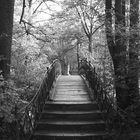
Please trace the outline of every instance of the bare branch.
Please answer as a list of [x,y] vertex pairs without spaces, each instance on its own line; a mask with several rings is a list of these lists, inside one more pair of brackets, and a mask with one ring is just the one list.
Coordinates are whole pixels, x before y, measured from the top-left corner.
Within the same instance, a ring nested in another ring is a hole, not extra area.
[[52,8],[51,10],[45,0],[43,0],[44,3],[49,10],[52,11]]
[[81,23],[85,32],[85,33],[87,36],[88,38],[89,36],[89,34],[86,28],[85,27],[85,26],[80,13],[76,5],[75,7],[77,12],[81,20]]
[[29,25],[30,26],[34,28],[37,28],[30,23],[22,19],[22,22]]
[[33,14],[35,14],[38,9],[42,4],[44,2],[41,2],[34,11]]
[[37,40],[44,41],[42,42],[47,42],[47,41],[34,35],[33,33],[29,32],[27,33],[32,36]]
[[85,17],[85,13],[82,8],[80,5],[80,7],[82,12],[83,20],[85,27],[89,35],[90,34],[89,27],[88,29],[87,23]]
[[92,35],[99,29],[103,26],[104,26],[104,23],[102,24],[95,29],[92,33]]
[[[33,28],[37,29],[37,27],[36,27],[30,23],[24,20],[21,21],[23,22],[25,27],[27,27],[25,25],[27,24]],[[41,30],[39,28],[39,30],[43,35],[47,36],[46,33],[45,33]],[[27,30],[26,31],[27,33]]]
[[25,6],[26,8],[25,1],[26,0],[23,0],[23,4],[21,17],[20,18],[20,22],[19,23],[21,24],[24,14]]

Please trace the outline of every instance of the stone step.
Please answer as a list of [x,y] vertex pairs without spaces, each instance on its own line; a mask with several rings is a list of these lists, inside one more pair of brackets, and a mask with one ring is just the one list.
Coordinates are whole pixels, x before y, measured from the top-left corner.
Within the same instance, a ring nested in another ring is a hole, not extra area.
[[98,132],[68,132],[52,131],[54,132],[48,131],[36,131],[34,134],[34,135],[36,139],[37,140],[55,140],[53,139],[58,140],[105,140],[103,139],[109,140],[111,139],[105,139],[110,135],[104,131]]
[[65,82],[61,82],[57,83],[57,86],[85,86],[85,83],[81,81],[82,82],[69,81],[70,82],[63,81]]
[[61,100],[64,100],[66,99],[67,101],[69,98],[69,101],[75,101],[75,100],[79,101],[81,98],[81,101],[85,100],[84,101],[92,100],[88,97],[90,96],[64,96],[66,95],[62,96],[56,95],[58,96],[54,96],[53,99],[54,101],[57,100],[55,101],[63,99]]
[[99,124],[104,124],[106,123],[102,120],[98,121],[57,121],[59,120],[53,121],[55,120],[50,121],[44,120],[46,121],[40,121],[37,123],[41,124],[45,123],[48,124],[61,125],[81,125],[92,124],[96,124],[94,125]]
[[76,89],[72,88],[67,88],[67,90],[64,88],[59,88],[55,90],[58,95],[58,91],[59,93],[63,92],[67,92],[67,93],[71,92],[69,93],[73,92],[77,93],[82,92],[87,92],[88,95],[88,90],[85,88],[80,88]]
[[70,91],[61,90],[60,92],[56,92],[58,93],[54,95],[68,95],[66,96],[75,95],[85,95],[89,96],[87,92],[87,91],[80,90],[74,91],[76,90],[68,90]]
[[85,102],[79,101],[81,102],[75,101],[76,102],[72,101],[63,101],[59,102],[46,102],[45,107],[44,105],[44,110],[54,110],[58,111],[56,110],[67,111],[85,111],[83,110],[87,111],[87,110],[89,111],[98,110],[98,106],[96,102],[86,101]]
[[54,95],[54,98],[69,98],[67,97],[72,98],[88,98],[89,100],[89,96],[86,94],[72,94],[68,96],[67,94],[57,94],[59,95]]
[[60,93],[56,95],[53,96],[56,97],[89,97],[89,95],[85,94],[87,93],[81,94],[72,93],[68,94],[64,93]]
[[70,91],[77,91],[78,89],[78,91],[82,90],[83,91],[87,91],[86,87],[85,87],[81,85],[82,86],[60,86],[56,87],[56,89],[57,87],[56,92],[59,91],[64,90],[67,91],[65,90]]
[[84,121],[91,120],[97,120],[102,119],[102,118],[104,114],[103,112],[102,114],[102,112],[98,110],[92,111],[59,111],[53,110],[55,111],[49,110],[51,111],[43,111],[41,114],[41,119],[46,120],[44,119],[49,119],[50,121],[50,119],[54,120],[52,119],[58,120],[56,119],[61,120],[80,120],[78,121],[82,120],[86,120]]
[[44,104],[49,105],[53,105],[51,104],[60,105],[83,105],[81,104],[85,105],[88,104],[95,105],[96,104],[97,106],[97,102],[95,101],[86,101],[82,102],[84,101],[79,102],[81,101],[77,102],[71,102],[73,101],[69,102],[60,102],[50,101],[46,101],[46,103]]
[[53,101],[60,101],[58,102],[63,101],[90,101],[91,100],[88,96],[86,97],[78,96],[80,97],[76,96],[67,96],[69,97],[65,96],[54,96],[53,99]]
[[66,121],[68,120],[64,121],[57,121],[51,120],[53,121],[40,121],[37,123],[37,127],[36,130],[45,130],[50,131],[48,130],[52,131],[56,131],[58,130],[64,132],[70,131],[73,132],[77,131],[82,132],[94,132],[101,131],[105,130],[105,123],[102,121]]

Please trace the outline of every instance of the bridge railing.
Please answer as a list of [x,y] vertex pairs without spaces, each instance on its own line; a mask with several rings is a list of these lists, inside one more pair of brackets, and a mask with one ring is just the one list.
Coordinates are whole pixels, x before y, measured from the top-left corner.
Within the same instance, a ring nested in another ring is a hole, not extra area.
[[24,140],[29,139],[29,136],[30,138],[36,126],[36,122],[38,121],[40,117],[40,113],[41,113],[43,108],[46,101],[47,100],[49,100],[50,94],[49,94],[54,82],[59,74],[60,74],[61,70],[60,69],[59,71],[60,67],[58,67],[59,63],[59,60],[56,60],[48,67],[43,80],[37,92],[33,98],[28,105],[23,108],[18,112],[15,115],[17,123],[17,140],[20,140],[22,138]]
[[124,132],[132,131],[133,126],[134,124],[134,120],[132,116],[125,111],[118,107],[115,101],[115,97],[113,97],[104,89],[103,82],[100,77],[96,71],[95,67],[91,66],[93,65],[85,59],[80,61],[79,73],[84,76],[87,81],[88,81],[89,85],[93,90],[93,96],[96,101],[97,101],[99,108],[103,113],[104,114],[103,117],[105,121],[106,125],[106,129],[111,132],[115,132],[117,131],[116,135],[113,135],[113,137],[117,140],[124,134]]

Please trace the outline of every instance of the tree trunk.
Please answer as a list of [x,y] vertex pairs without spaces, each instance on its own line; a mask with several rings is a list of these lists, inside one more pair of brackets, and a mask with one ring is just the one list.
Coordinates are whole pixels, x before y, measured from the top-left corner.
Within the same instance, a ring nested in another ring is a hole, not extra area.
[[128,76],[128,82],[129,90],[130,100],[131,98],[130,104],[133,104],[135,101],[135,99],[139,93],[138,76],[138,71],[139,63],[138,59],[139,45],[139,32],[138,30],[139,26],[138,28],[139,20],[139,0],[130,0],[130,32],[129,49],[129,59]]
[[124,40],[122,37],[122,33],[124,33],[125,25],[125,9],[123,9],[125,6],[125,2],[121,0],[115,0],[115,43],[112,33],[113,32],[112,25],[112,16],[111,12],[112,4],[112,0],[106,0],[105,4],[106,6],[106,32],[107,42],[110,53],[112,57],[114,67],[115,77],[116,96],[118,108],[119,107],[125,109],[128,105],[128,98],[126,80],[126,45],[124,44]]
[[89,49],[89,53],[92,53],[92,35],[89,35],[88,40],[89,40],[89,44],[88,49]]
[[13,20],[14,6],[14,0],[0,0],[0,20],[1,18],[0,23],[0,69],[2,72],[2,76],[3,74],[4,78],[8,78],[10,74],[10,65],[11,53],[12,37]]
[[115,75],[116,91],[116,93],[117,103],[120,108],[125,109],[129,104],[129,99],[127,87],[126,82],[126,46],[124,42],[125,42],[124,36],[125,26],[125,9],[122,8],[125,8],[125,5],[122,4],[125,4],[123,0],[115,0],[115,41],[114,54],[113,59]]
[[112,24],[112,16],[111,12],[112,6],[112,0],[106,0],[105,3],[106,8],[105,6],[106,19],[105,23],[106,31],[106,35],[108,47],[112,58],[113,58],[113,53],[114,43],[112,31],[113,31]]

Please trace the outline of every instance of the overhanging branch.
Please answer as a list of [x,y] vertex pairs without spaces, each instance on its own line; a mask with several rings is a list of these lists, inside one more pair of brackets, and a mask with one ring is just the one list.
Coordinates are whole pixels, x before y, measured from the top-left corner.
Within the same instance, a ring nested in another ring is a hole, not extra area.
[[102,24],[95,29],[92,33],[92,35],[99,29],[103,26],[104,26],[104,23]]
[[20,22],[19,23],[21,24],[23,18],[26,5],[25,4],[25,0],[23,0],[23,2],[22,13],[20,18]]

